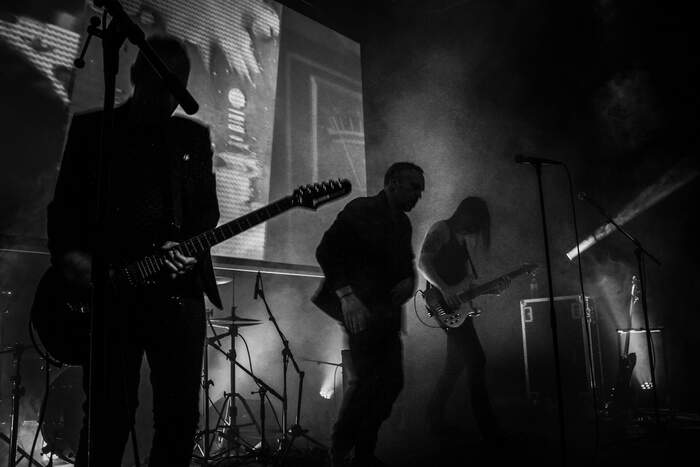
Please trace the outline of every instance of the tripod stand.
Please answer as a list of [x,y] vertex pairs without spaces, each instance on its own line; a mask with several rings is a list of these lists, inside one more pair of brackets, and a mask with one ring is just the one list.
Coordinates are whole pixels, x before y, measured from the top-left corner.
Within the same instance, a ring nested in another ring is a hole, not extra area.
[[[204,439],[201,447],[198,441],[195,448],[200,452],[194,456],[203,465],[208,466],[210,460],[218,460],[223,457],[229,457],[233,451],[238,456],[242,448],[248,454],[252,453],[254,449],[252,445],[240,437],[239,428],[244,426],[255,425],[259,432],[263,434],[263,430],[256,420],[246,400],[236,392],[235,379],[236,353],[236,339],[239,327],[259,324],[258,320],[239,317],[235,315],[235,306],[231,305],[231,315],[225,319],[206,319],[214,335],[206,339],[204,352],[203,376],[205,428],[197,435],[197,439]],[[215,383],[209,379],[208,364],[208,350],[210,346],[224,354],[230,363],[230,392],[224,392],[224,399],[221,409],[216,409],[209,392],[210,387]],[[242,425],[237,424],[237,400],[240,401],[252,421]],[[219,345],[219,340],[231,336],[231,344],[229,352],[225,352]],[[217,410],[217,419],[214,427],[210,429],[210,406]],[[223,449],[213,455],[213,446],[218,437],[219,444],[223,443]],[[214,327],[226,328],[225,332],[217,334]]]
[[245,455],[246,458],[255,460],[265,465],[270,465],[272,459],[266,438],[265,411],[265,402],[268,393],[282,401],[282,396],[271,387],[238,362],[237,360],[231,359],[227,353],[213,339],[208,344],[220,352],[228,358],[232,364],[239,368],[254,380],[260,390],[254,392],[254,394],[258,394],[260,398],[260,424],[257,425],[260,433],[261,439],[259,446],[252,449]]

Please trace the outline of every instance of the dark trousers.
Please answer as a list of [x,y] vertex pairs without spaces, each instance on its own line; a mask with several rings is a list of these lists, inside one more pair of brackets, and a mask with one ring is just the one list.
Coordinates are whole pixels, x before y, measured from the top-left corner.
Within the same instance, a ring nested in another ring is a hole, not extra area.
[[482,435],[486,438],[497,436],[499,429],[488,396],[485,377],[485,356],[471,319],[467,320],[463,325],[457,328],[447,330],[447,348],[445,364],[428,402],[428,415],[429,423],[435,428],[444,427],[445,419],[446,403],[453,391],[456,381],[464,370],[466,372],[468,391],[464,395],[467,405],[471,405],[477,425]]
[[370,458],[374,453],[381,424],[389,417],[391,409],[403,386],[402,343],[398,331],[380,330],[369,330],[350,336],[349,341],[352,368],[351,375],[332,434],[332,455],[337,458],[344,457],[354,446],[356,459]]
[[[145,352],[151,371],[150,376],[153,398],[154,433],[149,463],[150,467],[189,467],[199,416],[199,394],[205,327],[203,298],[169,296],[165,294],[152,294],[127,300],[115,301],[107,311],[117,314],[119,323],[110,338],[114,352],[109,352],[106,358],[106,386],[100,399],[97,441],[92,453],[94,466],[115,467],[120,466],[123,452],[135,420],[141,363]],[[87,466],[87,430],[84,422],[76,464],[77,467]],[[87,394],[89,371],[84,371],[84,388]],[[85,422],[87,419],[87,402],[85,403]]]

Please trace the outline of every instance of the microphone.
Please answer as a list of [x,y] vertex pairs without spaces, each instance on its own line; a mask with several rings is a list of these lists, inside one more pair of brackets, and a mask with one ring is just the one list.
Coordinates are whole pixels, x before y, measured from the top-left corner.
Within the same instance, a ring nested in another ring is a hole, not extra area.
[[525,156],[521,154],[517,154],[515,157],[515,162],[519,164],[544,165],[563,165],[563,162],[551,159],[542,158],[536,157]]

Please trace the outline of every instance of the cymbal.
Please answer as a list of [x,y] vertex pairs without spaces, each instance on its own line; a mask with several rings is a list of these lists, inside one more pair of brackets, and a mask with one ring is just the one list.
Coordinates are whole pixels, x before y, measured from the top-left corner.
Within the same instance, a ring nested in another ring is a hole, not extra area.
[[222,327],[226,328],[230,326],[234,325],[238,327],[251,326],[262,324],[259,322],[249,322],[247,321],[243,322],[235,321],[233,322],[229,320],[210,319],[209,321],[212,326],[218,327]]
[[[234,316],[233,322],[253,322],[258,323],[261,321],[257,319],[256,319]],[[222,321],[231,321],[231,317],[229,316],[226,316],[222,317],[212,318],[212,320],[217,319],[215,320]]]
[[228,277],[220,276],[216,276],[216,284],[219,285],[224,285],[229,283],[232,282],[232,278]]

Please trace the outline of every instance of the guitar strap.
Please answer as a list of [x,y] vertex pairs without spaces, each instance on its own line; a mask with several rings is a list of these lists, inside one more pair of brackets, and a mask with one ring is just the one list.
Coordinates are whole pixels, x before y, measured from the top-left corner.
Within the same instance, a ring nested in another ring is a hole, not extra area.
[[475,279],[476,279],[480,278],[476,270],[471,256],[467,245],[467,241],[465,240],[464,244],[465,252],[467,256],[467,262],[469,266],[470,266]]

